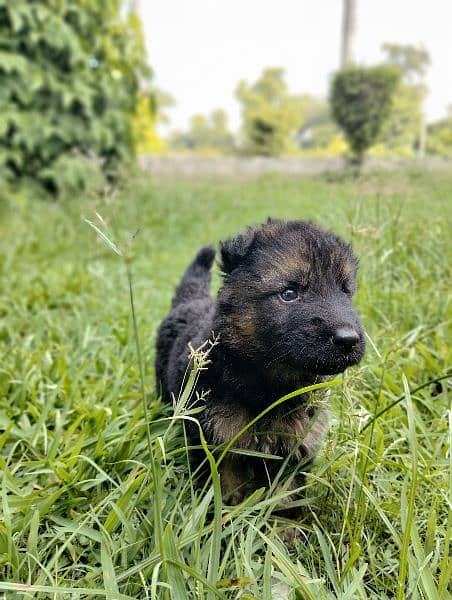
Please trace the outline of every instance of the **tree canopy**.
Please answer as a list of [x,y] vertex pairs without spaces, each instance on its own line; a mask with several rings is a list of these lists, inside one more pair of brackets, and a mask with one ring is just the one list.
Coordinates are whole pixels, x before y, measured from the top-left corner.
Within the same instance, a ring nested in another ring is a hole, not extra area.
[[351,148],[354,162],[361,165],[365,153],[375,142],[385,121],[390,114],[392,98],[399,80],[399,71],[392,66],[379,66],[367,68],[349,66],[337,72],[333,80],[331,91],[331,103],[333,117],[344,132]]
[[303,97],[290,94],[285,81],[285,71],[281,68],[267,68],[257,80],[251,85],[245,81],[240,81],[235,94],[242,106],[244,148],[247,153],[268,156],[280,155],[288,151],[294,144],[294,136],[301,126],[303,121],[303,110],[304,106]]
[[139,19],[133,14],[121,17],[121,4],[119,0],[0,0],[0,172],[2,177],[11,180],[33,178],[52,191],[75,187],[83,187],[89,174],[100,171],[110,171],[118,161],[130,155],[133,145],[131,122],[136,105],[140,82],[151,75],[145,64],[145,54]]
[[411,150],[418,144],[423,124],[422,107],[427,91],[424,81],[425,75],[430,64],[430,56],[424,48],[411,45],[406,45],[385,43],[382,47],[385,57],[385,63],[398,69],[400,76],[400,80],[394,93],[392,105],[388,118],[382,128],[379,139],[385,146],[391,149],[404,149]]
[[446,117],[430,124],[428,128],[427,149],[429,153],[445,157],[452,157],[452,103],[448,108]]
[[234,136],[229,129],[228,117],[226,112],[221,109],[215,109],[207,117],[200,114],[196,114],[192,116],[188,130],[185,132],[174,132],[170,139],[171,146],[175,149],[193,150],[216,151],[224,153],[232,152],[235,148],[235,143]]

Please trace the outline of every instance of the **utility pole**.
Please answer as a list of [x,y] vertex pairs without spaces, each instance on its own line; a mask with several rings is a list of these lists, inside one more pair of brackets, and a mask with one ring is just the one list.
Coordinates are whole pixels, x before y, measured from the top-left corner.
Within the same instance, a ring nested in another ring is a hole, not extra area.
[[355,45],[356,23],[356,12],[357,0],[343,0],[342,34],[341,37],[341,58],[340,67],[342,68],[355,62],[355,56],[354,49]]

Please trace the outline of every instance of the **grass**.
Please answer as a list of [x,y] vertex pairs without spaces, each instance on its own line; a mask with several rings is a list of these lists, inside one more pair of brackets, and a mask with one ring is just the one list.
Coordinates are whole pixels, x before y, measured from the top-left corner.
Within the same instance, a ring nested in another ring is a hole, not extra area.
[[[161,598],[356,599],[450,599],[452,510],[451,445],[452,421],[448,382],[450,327],[450,201],[452,176],[404,172],[370,174],[357,181],[266,177],[254,182],[211,181],[155,182],[135,175],[123,191],[94,198],[76,198],[57,204],[25,196],[0,198],[0,447],[1,451],[0,592],[7,598]],[[193,378],[175,410],[160,405],[154,391],[153,357],[155,333],[180,274],[200,245],[222,238],[269,215],[314,219],[352,241],[361,258],[360,289],[356,300],[369,337],[366,359],[331,388],[332,420],[329,436],[304,491],[300,536],[293,546],[285,546],[271,512],[279,497],[260,490],[238,507],[223,506],[213,457],[211,484],[203,491],[196,490],[188,473],[182,420],[196,417],[183,407]],[[83,219],[93,221],[126,256],[119,256]],[[134,315],[131,310],[128,272],[132,282]],[[142,356],[137,358],[137,338]]]

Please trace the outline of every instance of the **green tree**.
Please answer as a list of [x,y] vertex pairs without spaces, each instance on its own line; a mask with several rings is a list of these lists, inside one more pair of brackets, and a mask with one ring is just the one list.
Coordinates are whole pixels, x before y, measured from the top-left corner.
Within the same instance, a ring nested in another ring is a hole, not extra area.
[[333,117],[344,132],[351,148],[353,161],[358,165],[362,164],[365,153],[375,142],[385,121],[389,116],[392,98],[399,80],[398,70],[390,66],[378,66],[369,68],[357,67],[347,67],[337,72],[333,80],[330,97]]
[[229,153],[233,151],[235,147],[235,142],[234,137],[229,128],[227,113],[221,109],[216,109],[208,116],[197,114],[191,118],[188,131],[184,132],[176,132],[171,136],[170,143],[173,148],[199,150],[213,150],[225,153]]
[[409,84],[414,85],[421,83],[423,80],[430,64],[430,56],[427,50],[421,46],[407,45],[392,43],[383,43],[382,49],[386,56],[385,63],[398,67],[404,81]]
[[157,125],[160,123],[169,123],[169,118],[165,110],[174,105],[174,100],[171,95],[157,88],[153,87],[152,91],[148,93],[141,92],[139,96],[133,120],[133,124],[134,146],[137,154],[142,155],[161,152],[165,150],[166,146],[164,141],[157,131]]
[[294,136],[303,123],[303,112],[304,104],[303,97],[289,94],[284,75],[284,68],[266,68],[259,79],[251,85],[244,81],[239,82],[236,92],[237,97],[242,106],[244,148],[247,153],[268,156],[276,156],[289,151],[294,147]]
[[452,104],[448,108],[448,113],[447,117],[430,124],[428,127],[427,153],[445,157],[452,157]]
[[308,149],[312,150],[326,148],[340,134],[340,130],[332,118],[330,108],[327,101],[322,99],[310,96],[303,96],[305,105],[303,113],[304,121],[301,128],[297,134],[297,139],[300,147],[304,149]]
[[385,63],[396,67],[400,73],[400,80],[394,95],[392,107],[388,118],[382,129],[379,140],[389,148],[399,148],[413,149],[422,142],[424,125],[423,112],[423,105],[427,91],[424,79],[430,62],[430,56],[424,48],[411,45],[405,45],[386,43],[381,47],[385,55]]
[[0,172],[2,177],[11,180],[33,178],[52,191],[83,187],[91,175],[101,170],[110,172],[118,162],[130,155],[133,145],[131,121],[135,110],[140,81],[148,77],[140,22],[133,13],[121,18],[121,1],[83,0],[0,0]]

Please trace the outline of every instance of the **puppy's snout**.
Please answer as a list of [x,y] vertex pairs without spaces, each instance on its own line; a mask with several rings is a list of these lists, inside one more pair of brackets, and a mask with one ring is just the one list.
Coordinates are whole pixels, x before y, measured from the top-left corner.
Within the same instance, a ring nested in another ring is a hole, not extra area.
[[351,351],[358,342],[360,338],[358,332],[354,328],[350,327],[340,327],[334,331],[332,338],[333,339],[333,343],[346,352]]

